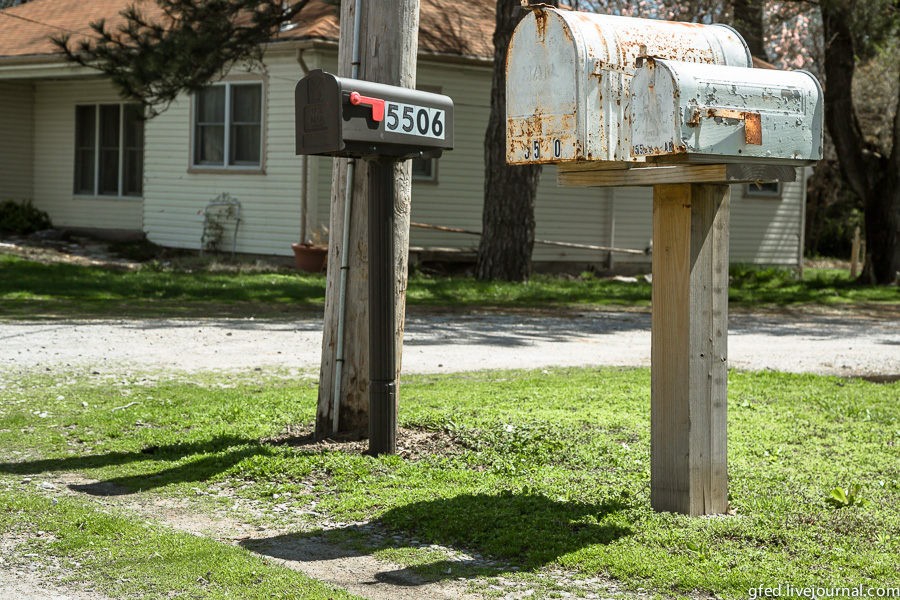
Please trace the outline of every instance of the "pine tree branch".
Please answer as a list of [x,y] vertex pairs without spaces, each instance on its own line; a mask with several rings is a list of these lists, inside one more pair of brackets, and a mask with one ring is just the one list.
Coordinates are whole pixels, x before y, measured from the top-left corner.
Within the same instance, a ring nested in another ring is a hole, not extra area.
[[311,0],[299,0],[288,6],[277,0],[156,0],[163,15],[160,20],[151,21],[134,4],[121,11],[126,23],[112,30],[103,19],[91,24],[96,37],[75,42],[70,33],[51,38],[60,52],[71,62],[100,71],[108,76],[124,97],[142,103],[149,118],[163,112],[180,94],[195,92],[241,63],[262,68],[263,45],[274,37],[281,26],[298,16]]

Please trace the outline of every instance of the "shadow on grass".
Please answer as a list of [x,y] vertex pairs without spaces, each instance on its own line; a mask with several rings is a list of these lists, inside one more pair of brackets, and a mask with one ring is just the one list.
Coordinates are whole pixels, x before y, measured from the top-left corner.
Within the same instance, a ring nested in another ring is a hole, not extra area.
[[[381,515],[380,521],[390,529],[433,542],[503,559],[525,569],[534,569],[556,562],[560,557],[592,545],[606,545],[633,534],[628,521],[621,513],[631,508],[624,500],[615,499],[592,503],[557,501],[541,494],[505,492],[501,494],[462,494],[454,497],[422,501],[391,509]],[[301,562],[357,556],[385,548],[420,548],[418,544],[388,536],[387,545],[367,548],[366,541],[373,533],[368,526],[350,526],[336,531],[340,537],[360,541],[352,546],[339,546],[290,534],[243,541],[241,545],[251,551],[281,559]],[[457,559],[444,558],[410,567],[382,572],[375,575],[375,581],[403,585],[419,585],[444,579],[493,575],[504,569],[491,561],[474,558]]]
[[[248,457],[273,454],[272,447],[255,439],[233,436],[220,436],[203,442],[183,443],[160,446],[149,446],[137,452],[113,452],[105,454],[9,463],[0,463],[0,473],[19,474],[23,475],[52,472],[81,472],[93,469],[137,463],[178,463],[173,466],[149,473],[118,477],[92,483],[69,486],[72,490],[97,496],[111,496],[126,495],[174,484],[205,481],[229,469]],[[179,461],[192,456],[202,457],[186,462]]]

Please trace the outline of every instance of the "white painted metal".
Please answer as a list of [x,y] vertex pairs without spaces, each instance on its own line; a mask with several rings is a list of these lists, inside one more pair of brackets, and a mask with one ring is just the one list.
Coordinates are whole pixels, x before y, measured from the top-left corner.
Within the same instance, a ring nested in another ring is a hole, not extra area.
[[507,63],[507,161],[512,164],[552,163],[583,160],[623,161],[631,159],[627,128],[629,88],[639,56],[654,56],[686,61],[745,67],[752,66],[750,53],[740,35],[729,26],[659,21],[542,8],[533,10],[518,26],[511,39]]
[[815,77],[804,71],[786,71],[741,68],[649,59],[637,71],[631,86],[630,117],[632,152],[635,156],[687,155],[694,162],[760,162],[803,165],[822,158],[823,134],[823,100],[822,89]]

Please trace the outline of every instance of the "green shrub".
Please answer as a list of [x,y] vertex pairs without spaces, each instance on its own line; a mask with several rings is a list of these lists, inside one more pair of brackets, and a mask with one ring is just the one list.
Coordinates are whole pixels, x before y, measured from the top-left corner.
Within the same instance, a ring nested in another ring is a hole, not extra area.
[[0,201],[0,232],[9,233],[27,234],[51,228],[52,224],[47,213],[34,207],[30,200],[19,203],[12,200]]

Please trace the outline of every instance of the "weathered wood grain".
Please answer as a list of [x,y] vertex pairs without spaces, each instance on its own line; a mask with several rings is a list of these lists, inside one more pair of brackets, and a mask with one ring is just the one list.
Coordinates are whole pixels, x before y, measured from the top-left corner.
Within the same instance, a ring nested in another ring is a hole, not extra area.
[[[647,186],[667,184],[694,183],[726,183],[731,184],[761,182],[791,182],[796,180],[796,168],[789,166],[754,164],[689,164],[663,165],[638,163],[628,168],[612,169],[605,168],[589,169],[586,165],[591,163],[574,163],[570,165],[563,163],[557,167],[557,179],[559,187],[604,187]],[[633,163],[620,163],[628,166]]]
[[651,503],[654,509],[693,515],[722,513],[727,511],[727,316],[729,188],[725,185],[669,184],[654,186],[653,225],[653,268],[651,354]]
[[[344,340],[345,359],[343,364],[338,427],[340,431],[365,430],[368,424],[368,299],[367,166],[362,160],[356,163],[350,232],[348,284],[346,294]],[[416,50],[418,43],[419,0],[391,0],[384,2],[362,2],[361,60],[360,79],[414,88],[416,76]],[[333,167],[326,305],[316,424],[317,435],[331,434],[337,340],[340,270],[346,176],[346,159],[335,159]],[[410,162],[395,164],[394,244],[397,354],[396,365],[400,374],[409,242],[409,222],[411,193]],[[352,26],[341,27],[339,76],[351,77]],[[342,2],[341,23],[353,24],[354,2]]]

